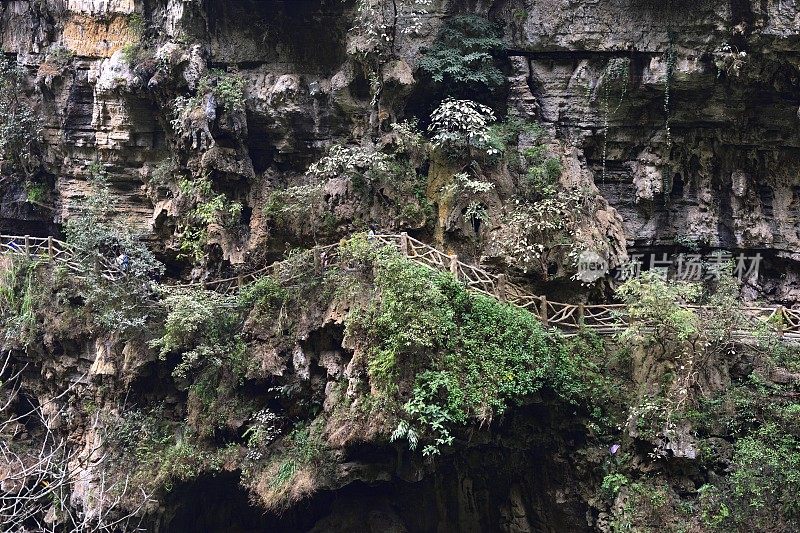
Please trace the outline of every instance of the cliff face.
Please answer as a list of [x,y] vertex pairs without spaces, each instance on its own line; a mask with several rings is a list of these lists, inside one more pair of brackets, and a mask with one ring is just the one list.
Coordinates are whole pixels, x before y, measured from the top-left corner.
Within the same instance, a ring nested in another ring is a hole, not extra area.
[[[373,107],[369,78],[369,35],[353,31],[355,7],[344,2],[298,4],[77,2],[9,2],[3,12],[3,50],[17,56],[26,70],[26,90],[42,123],[42,178],[53,188],[45,209],[25,205],[19,188],[7,185],[3,205],[5,228],[40,219],[46,226],[63,222],[85,194],[89,164],[101,160],[120,208],[138,226],[168,240],[178,209],[166,190],[153,190],[153,176],[176,157],[182,172],[211,174],[218,188],[227,188],[245,207],[235,245],[229,236],[219,236],[227,260],[237,263],[267,242],[268,225],[257,208],[275,188],[294,181],[333,143],[364,137],[373,126],[416,115],[425,120],[435,102],[423,96],[433,90],[419,71],[420,47],[431,46],[443,16],[459,11],[480,13],[503,24],[505,68],[510,84],[507,107],[543,124],[570,163],[570,180],[593,182],[624,222],[606,230],[637,250],[671,251],[677,243],[769,252],[768,266],[792,270],[797,239],[795,227],[798,105],[796,9],[787,3],[751,5],[747,2],[651,3],[494,2],[460,7],[436,2],[414,17],[414,31],[392,34],[392,60],[381,66],[381,100]],[[174,97],[192,92],[209,69],[233,69],[244,79],[246,104],[240,112],[189,118],[182,143],[173,128]],[[326,186],[342,216],[328,234],[346,234],[355,221],[391,226],[398,216],[358,202],[342,183]],[[450,238],[472,238],[467,228],[456,228],[458,216],[441,211],[438,223]],[[788,303],[796,289],[791,279],[755,289]],[[198,153],[193,134],[216,144],[210,154]],[[400,24],[410,23],[412,6],[401,6]],[[421,220],[394,223],[418,228]]]
[[[669,244],[680,233],[712,245],[743,248],[772,248],[791,255],[796,237],[792,212],[797,201],[791,177],[795,174],[797,139],[797,104],[796,10],[781,4],[750,5],[746,2],[667,3],[657,7],[646,1],[552,6],[537,5],[530,17],[513,30],[513,47],[528,57],[532,85],[540,98],[542,118],[578,144],[594,169],[602,166],[603,143],[607,143],[605,160],[606,180],[599,188],[625,216],[627,238],[637,245]],[[600,91],[595,84],[611,58],[620,58],[631,80],[624,97],[613,95],[606,139],[601,138],[604,118],[598,115],[603,106],[591,106]]]
[[[62,237],[119,261],[130,255],[131,284],[110,288],[88,275],[3,266],[9,297],[2,297],[4,377],[19,380],[5,407],[20,415],[30,408],[43,418],[2,425],[5,440],[33,450],[42,438],[73,468],[62,501],[75,515],[42,505],[24,527],[36,530],[36,519],[78,530],[78,517],[133,516],[151,530],[600,531],[655,530],[661,520],[678,532],[753,527],[788,532],[799,519],[789,501],[773,521],[747,522],[729,508],[743,496],[727,483],[749,457],[737,438],[770,443],[754,426],[780,427],[797,414],[798,365],[793,350],[723,336],[683,331],[667,313],[668,341],[575,339],[556,342],[579,364],[542,356],[547,370],[516,384],[523,372],[505,352],[517,337],[458,371],[497,384],[457,414],[422,409],[469,397],[470,384],[430,380],[440,361],[502,336],[495,331],[477,339],[456,331],[483,313],[506,320],[504,331],[531,331],[526,319],[486,310],[439,279],[415,286],[388,260],[351,246],[333,277],[319,254],[302,275],[229,298],[154,288],[155,281],[200,283],[240,275],[295,255],[295,249],[332,244],[359,232],[409,233],[469,262],[482,263],[539,293],[575,303],[607,300],[618,283],[609,276],[583,284],[574,277],[581,252],[594,251],[613,269],[630,258],[726,251],[763,257],[759,271],[748,273],[734,297],[793,307],[800,297],[800,5],[792,1],[364,0],[7,0],[0,8],[0,45],[3,49],[0,144],[0,234]],[[129,470],[148,496],[143,503],[123,490],[112,505],[102,499],[105,471]],[[422,442],[441,438],[443,453],[408,451],[416,423],[423,424]],[[795,462],[797,435],[788,429],[776,447]],[[404,301],[382,272],[420,299]],[[765,413],[755,405],[772,398],[785,411]],[[37,285],[35,305],[12,295]],[[26,484],[7,475],[4,494]],[[386,338],[384,330],[406,330],[409,338]],[[391,321],[418,302],[419,314]],[[734,411],[756,409],[746,422]],[[454,425],[450,441],[436,431]],[[798,480],[793,462],[786,488]]]

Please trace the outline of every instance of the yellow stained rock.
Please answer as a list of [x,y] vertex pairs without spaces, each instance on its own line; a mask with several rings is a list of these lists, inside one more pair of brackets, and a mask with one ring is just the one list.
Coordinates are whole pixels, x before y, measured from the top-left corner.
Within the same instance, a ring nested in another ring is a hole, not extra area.
[[109,57],[116,51],[124,46],[138,41],[138,34],[131,28],[127,16],[115,15],[106,19],[94,18],[86,14],[72,13],[65,23],[62,38],[62,45],[79,56],[85,57],[104,58]]

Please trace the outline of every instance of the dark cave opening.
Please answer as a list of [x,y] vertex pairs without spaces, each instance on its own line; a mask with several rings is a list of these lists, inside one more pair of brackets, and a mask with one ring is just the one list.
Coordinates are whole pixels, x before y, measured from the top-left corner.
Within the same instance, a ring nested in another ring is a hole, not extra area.
[[509,413],[489,432],[477,434],[469,431],[458,436],[458,451],[438,457],[435,465],[424,461],[404,446],[364,446],[351,449],[346,458],[347,464],[364,474],[383,472],[369,481],[356,479],[343,486],[324,489],[281,513],[266,513],[250,500],[246,490],[239,485],[239,471],[201,477],[178,485],[169,493],[155,531],[208,532],[338,532],[385,531],[433,533],[480,531],[586,532],[586,505],[569,493],[576,474],[570,466],[554,458],[584,443],[585,437],[570,421],[566,412],[543,391],[541,403],[524,406]]
[[330,73],[346,59],[345,36],[352,24],[346,15],[351,3],[331,0],[247,0],[236,2],[213,0],[208,3],[208,25],[212,46],[212,54],[216,62],[252,66],[261,63],[289,63],[302,66],[307,71],[324,74]]
[[676,199],[683,197],[684,191],[684,182],[683,178],[681,174],[677,173],[673,177],[671,189],[669,193],[671,198]]
[[28,431],[33,431],[37,425],[41,424],[41,421],[33,415],[41,407],[36,396],[22,391],[17,397],[13,412],[19,423],[23,425]]
[[247,493],[239,484],[239,476],[235,473],[227,473],[214,476],[203,476],[193,481],[177,485],[171,492],[165,503],[166,512],[157,523],[156,530],[166,532],[179,531],[189,533],[196,532],[223,533],[267,531],[263,513],[250,504]]

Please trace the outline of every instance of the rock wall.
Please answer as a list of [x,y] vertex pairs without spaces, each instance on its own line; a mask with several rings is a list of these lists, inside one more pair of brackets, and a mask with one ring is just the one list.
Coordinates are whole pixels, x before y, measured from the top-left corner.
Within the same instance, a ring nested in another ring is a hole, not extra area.
[[[490,58],[507,81],[493,91],[466,90],[465,94],[490,105],[501,119],[537,125],[544,133],[518,132],[507,148],[518,155],[540,147],[561,166],[556,188],[581,192],[582,213],[564,247],[580,240],[617,268],[632,254],[708,253],[717,248],[765,257],[759,275],[745,280],[743,298],[797,307],[800,284],[800,4],[787,0],[606,0],[363,0],[5,0],[0,8],[0,46],[6,59],[23,69],[19,95],[39,121],[38,167],[24,175],[0,160],[0,233],[58,237],[84,213],[100,177],[109,185],[113,217],[136,231],[166,266],[166,279],[206,280],[262,266],[299,247],[333,243],[358,231],[407,231],[474,262],[484,262],[551,296],[581,302],[606,298],[616,282],[608,278],[588,289],[572,278],[575,262],[568,252],[554,250],[537,271],[497,243],[516,239],[508,221],[517,204],[525,174],[511,156],[494,163],[483,153],[466,166],[441,154],[419,156],[393,125],[414,118],[426,135],[431,112],[450,93],[420,66],[446,22],[463,13],[487,18],[501,29],[502,47]],[[585,413],[543,394],[492,426],[465,429],[456,451],[431,464],[389,445],[380,417],[365,423],[337,419],[325,427],[326,437],[336,444],[336,474],[298,494],[296,506],[264,516],[236,486],[242,467],[232,459],[162,492],[145,520],[154,531],[242,530],[379,531],[608,531],[611,506],[598,501],[593,488],[612,458],[585,443],[594,437]],[[100,335],[77,320],[47,332],[37,354],[18,356],[32,364],[24,378],[41,405],[71,381],[90,391],[103,412],[116,412],[122,390],[142,406],[163,405],[170,420],[184,420],[197,401],[172,377],[177,355],[159,357],[149,344]],[[345,309],[319,308],[311,301],[295,319],[304,323],[296,339],[258,330],[251,315],[245,328],[261,373],[239,385],[241,397],[307,422],[309,405],[329,415],[345,400],[336,387],[354,378],[358,349],[343,334]],[[316,180],[311,169],[334,147],[359,147],[371,156],[404,154],[398,179],[357,181],[346,169]],[[633,355],[631,379],[641,392],[676,369],[646,353]],[[673,442],[678,463],[662,465],[674,486],[700,484],[716,475],[684,461],[690,453]],[[243,442],[248,418],[236,413],[210,438],[217,447]],[[78,417],[65,426],[84,456],[91,457],[97,429]],[[756,362],[725,360],[708,389],[721,390]],[[469,198],[451,192],[461,173],[491,185]],[[90,508],[95,481],[88,467],[72,499]],[[797,375],[781,367],[776,385],[797,383]],[[196,499],[208,500],[208,508],[197,513]],[[216,201],[213,217],[199,209]],[[292,401],[276,393],[290,389]]]
[[[512,84],[509,106],[538,119],[561,145],[573,149],[577,172],[585,172],[622,219],[628,247],[647,250],[674,249],[682,243],[768,252],[770,261],[793,260],[797,241],[798,58],[797,7],[789,2],[669,2],[665,4],[634,0],[614,2],[482,2],[467,6],[438,2],[428,7],[416,32],[395,36],[396,65],[382,74],[408,88],[386,90],[384,107],[396,119],[429,109],[418,105],[420,48],[431,44],[443,15],[460,11],[484,14],[503,25]],[[254,215],[236,246],[246,251],[261,246],[266,224],[254,209],[263,198],[264,181],[291,183],[333,142],[364,137],[370,120],[369,84],[356,57],[348,53],[359,46],[357,37],[346,38],[353,21],[353,6],[342,2],[261,3],[125,2],[9,2],[2,9],[2,46],[29,70],[29,90],[42,121],[47,177],[53,184],[53,213],[30,213],[21,217],[62,224],[86,192],[83,184],[91,162],[101,160],[119,198],[119,208],[139,227],[164,235],[159,223],[170,217],[169,197],[146,195],[145,184],[159,163],[170,157],[190,158],[173,142],[171,98],[191,87],[207,68],[233,69],[246,79],[247,112],[230,133],[222,123],[209,125],[231,151],[228,163],[247,180],[246,203]],[[148,60],[131,68],[125,58],[142,39],[146,42]],[[169,78],[188,61],[193,65],[176,84]],[[12,188],[4,209],[20,209]],[[787,304],[791,287],[772,295]],[[54,59],[59,53],[70,58],[65,65]]]

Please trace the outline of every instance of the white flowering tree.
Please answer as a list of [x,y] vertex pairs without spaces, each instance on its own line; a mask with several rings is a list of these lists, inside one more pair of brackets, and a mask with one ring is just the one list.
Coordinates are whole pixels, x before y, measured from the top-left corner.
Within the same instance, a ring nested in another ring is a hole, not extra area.
[[462,153],[475,149],[489,156],[500,155],[500,149],[491,142],[490,127],[496,120],[495,114],[489,107],[471,100],[463,100],[448,98],[441,103],[431,114],[431,122],[428,128],[434,148],[441,149],[451,155]]

